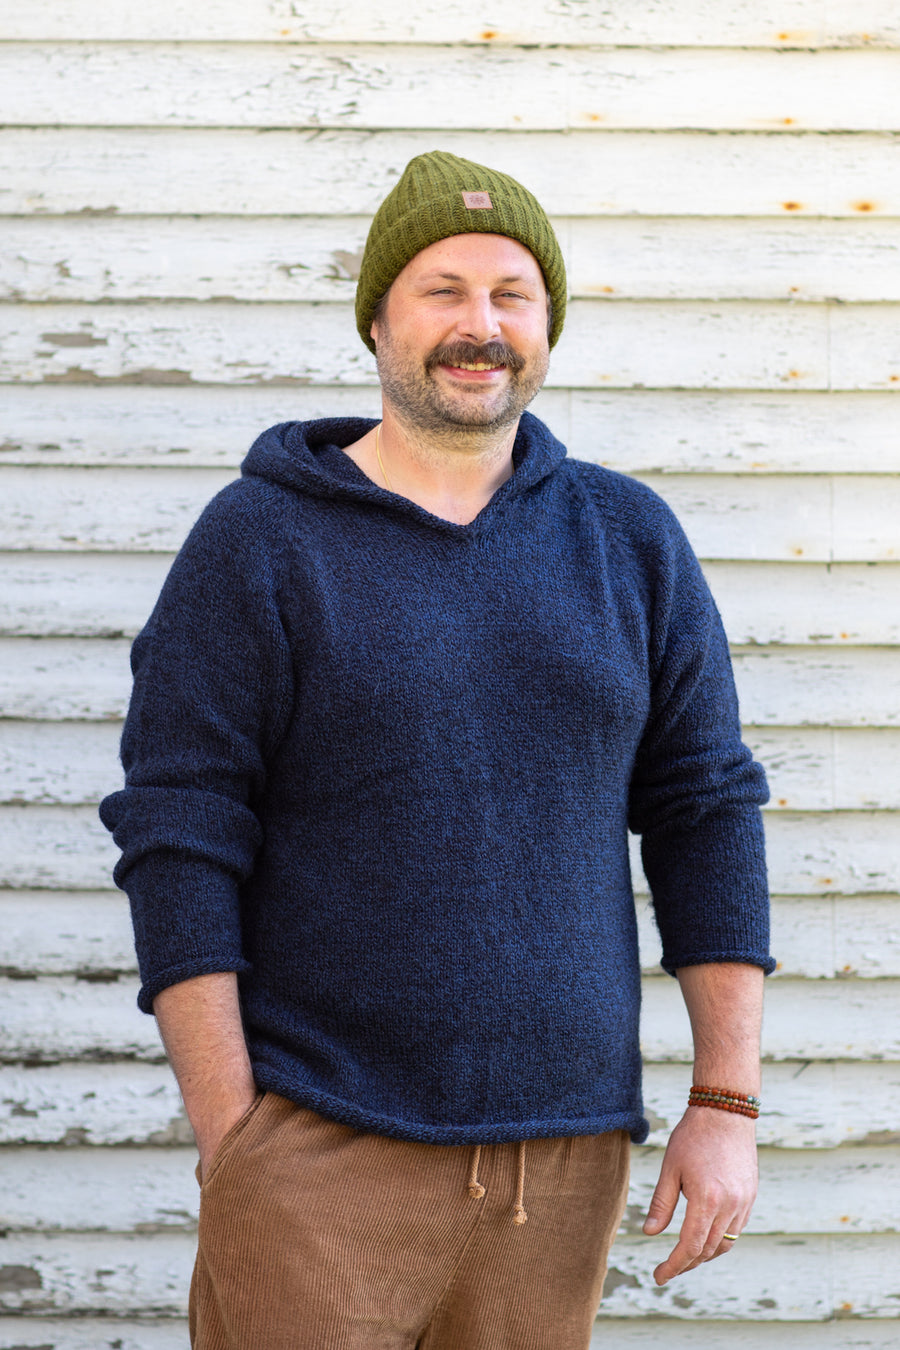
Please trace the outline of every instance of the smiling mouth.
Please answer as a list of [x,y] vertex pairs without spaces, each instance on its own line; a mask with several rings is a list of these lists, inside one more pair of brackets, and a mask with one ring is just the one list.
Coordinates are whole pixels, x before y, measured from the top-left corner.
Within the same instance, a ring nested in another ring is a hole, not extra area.
[[440,366],[475,373],[484,373],[506,369],[514,376],[525,367],[525,359],[505,342],[498,341],[479,345],[459,342],[443,345],[432,351],[426,362],[426,369],[432,370]]
[[492,370],[503,369],[503,365],[496,365],[482,362],[474,363],[452,362],[447,364],[452,368],[464,370],[472,372],[482,372]]

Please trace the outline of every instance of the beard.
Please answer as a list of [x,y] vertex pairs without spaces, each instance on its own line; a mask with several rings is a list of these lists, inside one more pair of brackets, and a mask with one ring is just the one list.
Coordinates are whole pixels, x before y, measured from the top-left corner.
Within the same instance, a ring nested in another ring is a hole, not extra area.
[[[387,322],[381,317],[376,357],[380,381],[385,397],[403,420],[419,429],[433,433],[445,432],[450,427],[475,431],[499,430],[515,423],[542,386],[547,373],[549,354],[546,348],[530,362],[505,342],[493,341],[481,345],[463,341],[439,345],[423,361],[394,344]],[[441,387],[434,373],[439,366],[464,363],[504,367],[510,373],[502,387],[492,390],[479,385],[451,390]]]

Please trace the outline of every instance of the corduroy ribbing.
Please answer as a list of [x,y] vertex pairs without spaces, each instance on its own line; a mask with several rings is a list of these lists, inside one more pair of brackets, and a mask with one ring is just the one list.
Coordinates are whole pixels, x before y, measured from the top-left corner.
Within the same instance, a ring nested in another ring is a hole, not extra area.
[[391,1140],[359,1133],[267,1093],[226,1137],[202,1186],[198,1253],[191,1293],[191,1333],[194,1350],[504,1350],[580,1350],[588,1345],[609,1251],[624,1208],[627,1189],[629,1144],[626,1132],[528,1143],[526,1176],[527,1224],[513,1222],[521,1150],[515,1143],[481,1149],[482,1193],[472,1196],[468,1184],[471,1150]]

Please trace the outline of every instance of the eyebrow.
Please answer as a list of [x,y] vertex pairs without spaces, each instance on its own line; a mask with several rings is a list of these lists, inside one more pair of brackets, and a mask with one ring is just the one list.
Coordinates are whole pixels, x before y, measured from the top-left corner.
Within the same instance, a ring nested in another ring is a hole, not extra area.
[[[426,282],[437,278],[459,282],[463,282],[466,279],[458,274],[442,271],[436,271],[436,272],[425,274],[420,278],[420,282]],[[527,278],[518,274],[498,278],[496,284],[504,285],[516,283],[525,284],[530,284]]]

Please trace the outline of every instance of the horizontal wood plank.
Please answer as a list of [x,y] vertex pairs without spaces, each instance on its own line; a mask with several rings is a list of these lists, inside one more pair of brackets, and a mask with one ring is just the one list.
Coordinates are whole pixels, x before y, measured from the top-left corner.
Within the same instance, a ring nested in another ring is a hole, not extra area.
[[[126,896],[109,892],[80,892],[7,890],[0,893],[0,930],[5,935],[0,973],[16,977],[75,974],[96,978],[135,973],[136,961]],[[772,949],[779,963],[773,978],[800,977],[815,979],[854,978],[900,978],[900,896],[784,897],[772,897]],[[660,943],[649,899],[642,895],[637,904],[642,967],[647,975],[662,975]]]
[[[744,723],[749,726],[900,727],[900,663],[891,648],[861,647],[841,651],[828,647],[734,648],[732,658]],[[0,637],[0,717],[52,722],[68,720],[113,721],[124,717],[132,690],[128,639]]]
[[[0,268],[0,299],[31,303],[170,300],[212,300],[310,302],[352,301],[369,220],[358,217],[69,217],[6,218]],[[893,222],[861,216],[856,219],[784,219],[562,217],[552,221],[567,258],[568,283],[572,296],[679,300],[900,301],[900,240]]]
[[47,1318],[41,1317],[4,1317],[0,1321],[0,1350],[185,1350],[189,1343],[187,1319],[168,1317],[154,1322],[127,1320],[116,1318]]
[[0,718],[29,718],[50,722],[66,720],[115,721],[122,718],[127,708],[131,690],[130,643],[126,640],[40,638],[0,638]]
[[[763,393],[703,390],[630,390],[600,391],[554,388],[541,391],[532,407],[577,458],[601,463],[619,472],[732,473],[900,473],[900,439],[896,436],[897,396],[875,392],[840,393],[789,391]],[[102,465],[212,467],[237,469],[253,440],[266,427],[277,422],[329,416],[378,416],[380,404],[376,386],[313,386],[284,389],[266,387],[16,385],[4,387],[4,439],[0,444],[0,465]]]
[[[764,1057],[770,1060],[897,1060],[900,1056],[900,1027],[890,1025],[900,996],[900,986],[892,980],[860,981],[849,979],[840,983],[783,979],[767,983],[762,1045]],[[692,1062],[692,1042],[687,1014],[675,979],[645,979],[643,993],[641,1042],[643,1057],[654,1062]]]
[[[808,1060],[764,1063],[762,1083],[763,1108],[757,1125],[760,1146],[787,1149],[831,1149],[850,1144],[877,1147],[900,1144],[897,1112],[900,1107],[900,1064],[887,1062],[820,1061]],[[647,1146],[662,1147],[685,1111],[691,1071],[689,1064],[645,1062],[644,1079],[645,1110],[651,1129]]]
[[[563,335],[551,361],[548,387],[754,390],[767,391],[784,389],[900,392],[899,306],[888,304],[840,306],[731,303],[576,300],[570,305]],[[358,339],[350,309],[343,304],[172,304],[3,306],[7,336],[0,362],[0,378],[11,383],[85,384],[218,385],[264,384],[282,388],[314,384],[375,385],[375,360]]]
[[[745,728],[745,740],[766,769],[771,795],[767,812],[885,810],[900,811],[900,728],[753,728]],[[97,801],[121,778],[118,755],[121,726],[117,723],[24,721],[0,718],[0,803],[42,803],[81,806]]]
[[35,11],[10,3],[4,6],[2,32],[6,38],[75,40],[284,41],[498,44],[575,44],[579,43],[789,47],[900,45],[900,22],[891,0],[867,0],[864,5],[847,0],[762,0],[738,0],[727,8],[699,0],[687,4],[643,7],[616,0],[597,6],[561,6],[500,0],[492,8],[490,22],[464,8],[449,7],[436,0],[422,0],[414,12],[397,0],[385,0],[376,7],[361,9],[355,0],[336,0],[327,8],[285,0],[218,0],[214,12],[186,5],[180,0],[160,0],[149,10],[127,3],[85,4],[83,0],[47,0]]
[[[773,893],[788,895],[872,895],[900,893],[900,857],[896,848],[896,813],[888,811],[841,811],[818,813],[768,812],[766,823],[770,883]],[[119,855],[92,806],[12,804],[0,807],[0,886],[21,889],[101,890],[112,888],[111,871]],[[637,841],[633,841],[633,864],[636,889],[645,892],[637,851]],[[110,787],[119,787],[119,775]]]
[[[84,1148],[0,1150],[0,1222],[6,1230],[16,1232],[95,1232],[144,1233],[195,1230],[199,1205],[199,1190],[194,1173],[198,1158],[194,1146],[175,1148]],[[876,1158],[862,1160],[866,1179],[873,1167],[884,1173]]]
[[896,849],[897,816],[895,812],[842,812],[802,814],[784,811],[767,814],[766,835],[770,884],[773,892],[793,895],[826,894],[875,894],[900,892],[900,862]]
[[[2,319],[7,335],[0,361],[0,379],[9,383],[117,384],[261,384],[287,387],[309,384],[376,384],[375,360],[361,344],[348,306],[195,304],[173,304],[6,307]],[[613,387],[823,388],[836,384],[842,352],[828,346],[832,315],[823,306],[665,304],[624,302],[576,301],[570,306],[565,329],[548,374],[549,386]],[[863,388],[885,388],[892,371],[897,319],[892,306],[876,306],[868,320],[884,327],[883,346],[866,351],[871,364]]]
[[0,633],[42,637],[64,635],[109,638],[133,637],[145,623],[152,610],[172,560],[171,555],[134,554],[118,558],[111,570],[109,555],[35,555],[0,553]]
[[[747,1235],[877,1233],[900,1232],[900,1159],[891,1148],[866,1147],[837,1150],[795,1151],[760,1149],[760,1192],[746,1228]],[[645,1147],[632,1150],[631,1186],[623,1231],[639,1234],[659,1176],[662,1151]],[[670,1228],[675,1233],[683,1220],[684,1207],[681,1201]],[[87,1157],[93,1161],[93,1172],[99,1172],[96,1150]]]
[[[173,1074],[167,1064],[132,1060],[124,1062],[63,1062],[50,1065],[4,1066],[0,1105],[0,1145],[42,1144],[83,1145],[160,1145],[192,1143],[192,1136]],[[893,1088],[888,1080],[878,1098],[889,1104],[893,1099]]]
[[743,720],[747,725],[892,726],[900,725],[900,662],[892,649],[860,648],[838,651],[831,648],[798,648],[757,650],[745,648],[733,651],[732,658]]
[[133,974],[137,968],[127,897],[123,893],[102,892],[16,891],[0,891],[0,931],[4,933],[0,972],[16,976],[46,974],[81,974],[95,978],[121,973]]
[[894,729],[782,728],[763,730],[751,727],[746,732],[747,743],[765,767],[771,791],[770,811],[782,809],[794,811],[886,809],[900,811],[900,731]]
[[154,1061],[164,1056],[154,1019],[140,1012],[136,1006],[137,978],[109,976],[100,981],[85,978],[48,976],[35,979],[0,979],[0,1060],[42,1062],[66,1059],[125,1057]]
[[565,218],[557,226],[567,257],[569,282],[573,296],[614,296],[620,299],[743,299],[805,301],[885,301],[895,299],[900,286],[895,270],[900,241],[891,221],[868,219],[867,213],[856,213],[856,219],[691,218],[651,219],[644,217]]
[[[136,1232],[194,1231],[200,1195],[194,1174],[198,1154],[193,1147],[157,1149],[33,1148],[0,1151],[0,1225],[10,1232]],[[760,1194],[746,1230],[748,1235],[791,1233],[817,1234],[888,1233],[900,1230],[900,1162],[895,1149],[864,1147],[839,1150],[793,1151],[762,1149],[760,1155]],[[662,1154],[660,1149],[640,1147],[632,1149],[631,1184],[622,1232],[638,1234],[658,1178]],[[684,1212],[681,1205],[673,1221],[673,1231],[679,1228]]]
[[[790,897],[772,896],[771,949],[779,965],[771,979],[802,977],[817,980],[856,978],[900,978],[900,896],[840,896]],[[661,975],[661,947],[649,897],[639,896],[637,903],[641,962],[646,975]],[[27,969],[54,969],[48,964],[38,966],[33,956]]]
[[[136,1009],[137,980],[124,976],[97,981],[66,976],[43,976],[31,979],[0,979],[0,1058],[7,1062],[116,1057],[157,1060],[162,1053],[154,1022]],[[890,980],[845,980],[838,989],[831,981],[795,981],[784,979],[770,982],[767,991],[767,1013],[762,1052],[771,1060],[900,1060],[900,1032],[894,1014],[898,996],[898,983]],[[642,1049],[646,1058],[655,1062],[691,1062],[690,1025],[675,980],[646,979],[642,1020]]]
[[[654,1239],[627,1237],[620,1239],[612,1252],[599,1319],[632,1316],[687,1320],[713,1318],[784,1322],[853,1317],[896,1318],[894,1264],[900,1257],[900,1237],[846,1236],[838,1242],[827,1236],[744,1237],[729,1259],[706,1264],[660,1290],[653,1285],[652,1268],[672,1248],[673,1236],[667,1233]],[[791,1342],[788,1331],[783,1344]]]
[[[0,132],[0,211],[7,215],[90,214],[308,215],[311,204],[327,201],[330,214],[372,215],[411,157],[434,148],[435,132],[330,130],[310,131],[231,129],[10,128]],[[765,133],[615,132],[602,136],[592,132],[447,132],[441,134],[441,148],[511,173],[559,215],[616,216],[635,214],[656,216],[883,217],[900,215],[900,138],[892,133],[771,134]]]
[[[0,1144],[141,1145],[189,1144],[192,1139],[175,1082],[168,1065],[131,1059],[113,1062],[65,1062],[4,1066],[0,1111]],[[767,1062],[763,1079],[764,1109],[758,1124],[759,1142],[765,1147],[795,1149],[833,1149],[844,1145],[879,1146],[900,1144],[900,1064],[895,1062],[813,1061]],[[648,1146],[662,1147],[685,1109],[691,1069],[684,1063],[648,1063],[645,1068],[644,1096],[651,1129]]]
[[[784,1350],[788,1344],[792,1350],[894,1350],[900,1337],[900,1323],[896,1321],[848,1320],[844,1317],[828,1323],[765,1323],[752,1316],[747,1322],[698,1320],[678,1324],[668,1319],[665,1328],[665,1350],[722,1350],[726,1346],[731,1350]],[[590,1343],[590,1350],[609,1350],[610,1345],[619,1350],[660,1350],[660,1325],[651,1315],[644,1321],[605,1317],[599,1320]],[[70,1350],[67,1342],[58,1350]],[[72,1350],[82,1350],[80,1341]]]
[[[897,604],[900,570],[889,564],[723,563],[712,561],[704,569],[721,610],[730,639],[737,645],[811,644],[822,648],[900,645],[900,615]],[[0,552],[0,635],[15,636],[133,637],[147,620],[171,562],[170,554],[122,554],[111,564],[109,555],[72,553],[34,554]]]
[[[283,43],[52,43],[44,42],[0,45],[0,119],[7,125],[135,126],[396,129],[547,131],[581,130],[887,131],[899,129],[896,87],[900,80],[900,52],[864,50],[800,51],[609,48],[525,48],[346,43],[340,45]],[[434,97],[442,89],[453,98]]]
[[[601,1317],[665,1316],[686,1321],[707,1318],[753,1318],[762,1321],[825,1321],[837,1315],[891,1319],[896,1315],[892,1278],[900,1253],[900,1238],[894,1235],[848,1235],[836,1243],[829,1236],[745,1237],[733,1257],[693,1271],[688,1279],[660,1291],[653,1286],[651,1269],[672,1239],[668,1234],[654,1240],[625,1236],[616,1244],[608,1276]],[[194,1251],[193,1234],[168,1233],[151,1235],[81,1235],[75,1240],[68,1234],[15,1235],[0,1239],[0,1262],[17,1273],[0,1296],[0,1307],[12,1312],[132,1315],[138,1313],[171,1315],[184,1311]],[[788,1241],[790,1260],[785,1259]]]
[[[782,477],[666,474],[639,476],[671,505],[702,559],[841,562],[900,561],[900,475]],[[235,476],[231,471],[214,468],[162,468],[135,470],[115,466],[58,468],[0,465],[0,491],[6,504],[5,547],[12,551],[159,552],[177,550],[206,503]]]
[[57,1314],[167,1317],[186,1313],[188,1291],[196,1243],[193,1233],[171,1233],[154,1235],[82,1235],[75,1240],[69,1235],[31,1235],[0,1237],[0,1268],[7,1267],[7,1276],[0,1288],[0,1311],[39,1314]]
[[[896,645],[900,639],[900,617],[895,621],[900,571],[893,566],[838,565],[824,566],[708,562],[704,569],[719,607],[731,641],[737,644],[812,644],[818,646]],[[881,614],[875,612],[880,602]]]

